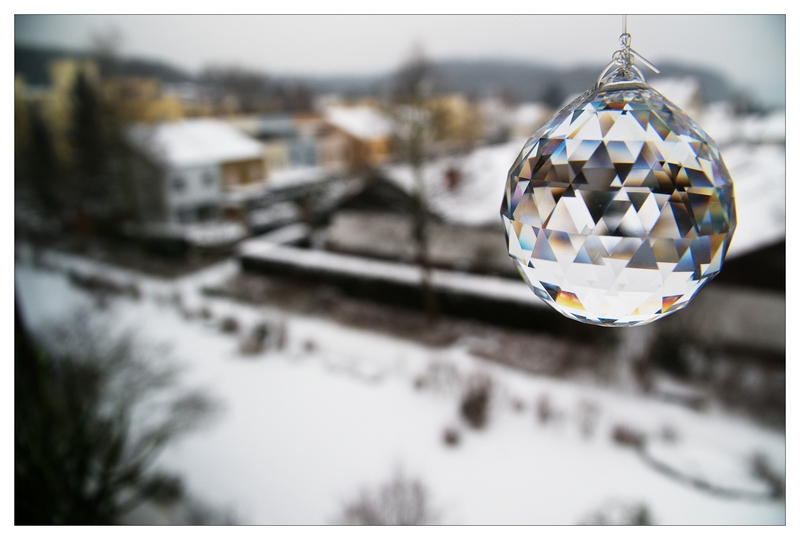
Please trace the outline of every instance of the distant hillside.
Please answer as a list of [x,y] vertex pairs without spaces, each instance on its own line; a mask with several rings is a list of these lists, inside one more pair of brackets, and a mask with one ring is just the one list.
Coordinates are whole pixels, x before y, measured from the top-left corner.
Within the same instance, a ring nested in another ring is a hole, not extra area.
[[[61,58],[92,58],[93,56],[87,52],[57,48],[42,48],[16,45],[15,50],[15,74],[23,74],[27,83],[35,85],[48,85],[50,81],[48,71],[48,66],[51,61]],[[120,58],[114,70],[114,74],[123,76],[156,77],[165,82],[178,82],[189,81],[193,79],[187,72],[166,63],[154,60],[135,58]]]
[[[532,63],[497,59],[493,60],[449,60],[433,62],[436,89],[440,91],[459,92],[476,97],[501,94],[518,101],[538,101],[554,94],[565,97],[589,89],[604,66],[589,66],[566,69]],[[363,96],[387,91],[391,87],[392,75],[388,73],[367,76],[285,76],[270,74],[274,82],[301,83],[317,93],[334,93],[346,96]],[[53,48],[42,48],[15,46],[15,73],[22,73],[29,84],[42,85],[49,84],[48,63],[55,59],[65,57],[91,57],[89,53]],[[706,68],[667,63],[659,66],[663,77],[693,76],[699,81],[704,100],[708,102],[731,99],[736,91],[723,76]],[[154,60],[137,58],[121,58],[114,72],[119,75],[157,77],[166,82],[182,82],[195,80],[188,72],[167,63]]]
[[[531,63],[502,60],[450,60],[434,62],[436,90],[448,92],[461,92],[475,97],[502,94],[518,101],[539,101],[546,97],[548,92],[560,92],[565,97],[583,91],[593,85],[603,66],[589,66],[565,69]],[[320,77],[314,76],[274,77],[279,79],[301,83],[318,92],[341,94],[347,96],[361,96],[388,90],[391,85],[391,73],[379,75],[355,77],[339,76]],[[735,91],[723,76],[708,69],[668,63],[660,66],[662,77],[679,77],[692,76],[699,81],[703,98],[707,102],[731,99]]]
[[[549,90],[557,89],[567,95],[582,92],[593,85],[604,66],[587,66],[568,69],[562,69],[529,63],[495,60],[489,61],[444,61],[436,64],[443,90],[452,91],[458,90],[469,94],[480,95],[502,92],[520,101],[541,100]],[[709,101],[726,100],[732,97],[733,91],[726,79],[722,76],[706,69],[674,64],[658,65],[661,70],[660,77],[676,77],[693,76],[699,81],[704,100]],[[653,74],[645,73],[646,77]]]
[[347,96],[363,96],[378,93],[389,86],[390,76],[385,74],[379,75],[351,76],[340,76],[336,75],[330,76],[295,76],[275,75],[272,79],[279,82],[304,85],[313,91],[320,93],[332,93]]

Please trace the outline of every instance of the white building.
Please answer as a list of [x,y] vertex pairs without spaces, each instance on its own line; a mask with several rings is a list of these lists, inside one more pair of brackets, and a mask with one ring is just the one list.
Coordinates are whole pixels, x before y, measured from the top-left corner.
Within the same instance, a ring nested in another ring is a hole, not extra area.
[[171,223],[191,223],[219,218],[224,201],[223,192],[227,187],[260,182],[264,179],[263,146],[256,140],[242,133],[225,122],[214,119],[190,119],[169,123],[163,123],[153,126],[138,125],[131,129],[131,138],[160,169],[163,180],[148,189],[158,189],[160,193],[140,197],[140,204],[156,199],[161,201],[162,210],[155,215],[150,213],[152,221]]

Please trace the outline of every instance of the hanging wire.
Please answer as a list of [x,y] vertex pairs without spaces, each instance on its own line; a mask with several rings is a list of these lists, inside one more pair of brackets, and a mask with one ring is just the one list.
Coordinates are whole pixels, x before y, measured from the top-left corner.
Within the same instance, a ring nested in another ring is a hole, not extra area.
[[615,52],[611,59],[615,60],[618,64],[624,65],[628,69],[633,63],[631,56],[631,49],[630,47],[631,37],[627,30],[627,15],[623,15],[622,28],[622,32],[620,36],[620,43],[623,48]]
[[631,48],[631,36],[628,32],[627,27],[628,16],[623,14],[623,31],[620,37],[620,44],[624,47],[620,50],[623,51],[625,64],[626,67],[630,66],[633,62],[632,56],[634,55],[645,65],[650,69],[657,74],[661,71],[653,64],[639,53]]
[[622,28],[622,33],[619,39],[621,48],[614,52],[612,56],[612,60],[601,73],[597,80],[597,86],[600,85],[603,79],[612,68],[621,67],[626,70],[632,71],[644,81],[644,76],[634,63],[634,57],[656,74],[660,73],[660,70],[652,63],[631,47],[631,36],[627,30],[627,15],[623,15]]

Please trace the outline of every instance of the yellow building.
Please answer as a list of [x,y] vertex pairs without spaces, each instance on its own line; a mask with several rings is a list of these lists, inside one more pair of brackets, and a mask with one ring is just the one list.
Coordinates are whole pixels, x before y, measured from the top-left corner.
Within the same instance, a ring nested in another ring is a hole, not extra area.
[[160,81],[156,78],[119,77],[102,80],[99,69],[95,61],[65,58],[52,61],[48,68],[51,83],[49,87],[39,88],[26,87],[23,77],[15,77],[15,114],[22,102],[36,107],[51,130],[56,151],[60,158],[67,163],[71,159],[68,135],[73,115],[75,85],[82,74],[91,86],[97,89],[104,100],[112,104],[121,123],[154,123],[166,121],[174,121],[184,118],[184,106],[180,97],[176,95],[163,93]]
[[128,122],[145,122],[150,123],[166,121],[175,121],[184,117],[184,109],[182,101],[177,95],[164,95],[161,90],[161,82],[156,78],[147,78],[125,77],[107,79],[102,82],[102,91],[105,98],[119,107],[119,112],[123,121]]
[[100,75],[99,70],[95,62],[87,60],[67,59],[59,59],[50,63],[49,70],[51,85],[48,89],[31,96],[32,101],[40,104],[40,108],[43,118],[51,130],[54,146],[59,157],[65,161],[69,161],[71,157],[68,135],[73,115],[73,99],[74,91],[78,78],[82,75],[90,85],[97,87],[100,81]]
[[392,123],[378,109],[365,106],[356,107],[336,107],[328,109],[324,115],[325,123],[330,129],[344,137],[344,159],[350,171],[355,172],[371,167],[379,166],[387,162],[391,155],[391,139],[393,131]]
[[465,145],[472,145],[483,136],[482,118],[478,107],[461,94],[446,94],[431,98],[426,105],[431,112],[435,139],[442,141],[449,141]]

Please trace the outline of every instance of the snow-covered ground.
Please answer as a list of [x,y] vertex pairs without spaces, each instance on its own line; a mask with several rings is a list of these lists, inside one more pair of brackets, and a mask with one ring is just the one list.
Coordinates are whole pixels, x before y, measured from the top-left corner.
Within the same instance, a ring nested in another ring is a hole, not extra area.
[[[131,329],[142,343],[170,345],[170,358],[185,367],[183,383],[204,388],[223,403],[224,411],[212,425],[179,441],[162,455],[157,466],[182,474],[190,493],[217,507],[234,510],[240,522],[258,524],[323,524],[337,521],[344,503],[353,499],[362,487],[373,487],[389,479],[397,467],[426,484],[433,504],[445,524],[575,524],[615,502],[646,505],[653,522],[661,524],[785,524],[785,502],[722,499],[676,482],[646,465],[632,449],[614,444],[609,433],[619,424],[647,433],[652,455],[687,473],[725,487],[762,491],[766,487],[750,475],[749,458],[762,452],[781,475],[785,470],[785,435],[714,410],[703,413],[630,394],[523,373],[470,356],[466,342],[441,349],[342,326],[331,321],[200,295],[200,287],[225,280],[239,271],[232,260],[177,280],[155,279],[73,257],[49,253],[43,259],[53,267],[101,274],[123,282],[136,281],[142,293],[141,299],[117,298],[99,316],[116,328]],[[41,328],[48,320],[68,318],[76,307],[94,305],[90,295],[71,286],[63,271],[47,271],[19,262],[16,269],[16,285],[26,319],[32,328]],[[488,373],[496,384],[488,424],[482,431],[471,430],[458,418],[459,386],[416,389],[413,381],[434,362],[451,366],[461,378],[477,372]],[[219,319],[234,315],[245,328],[263,319],[285,322],[289,337],[284,348],[246,357],[240,354],[237,339],[216,330]],[[600,415],[593,436],[582,435],[579,421],[582,403],[593,403]],[[165,297],[180,292],[184,309],[209,308],[213,320],[187,319]],[[555,410],[554,419],[543,425],[536,420],[534,403],[546,395]],[[459,446],[445,446],[441,432],[450,425],[462,432]],[[676,434],[672,443],[661,435],[667,427]],[[515,397],[524,403],[521,411],[512,406]]]

